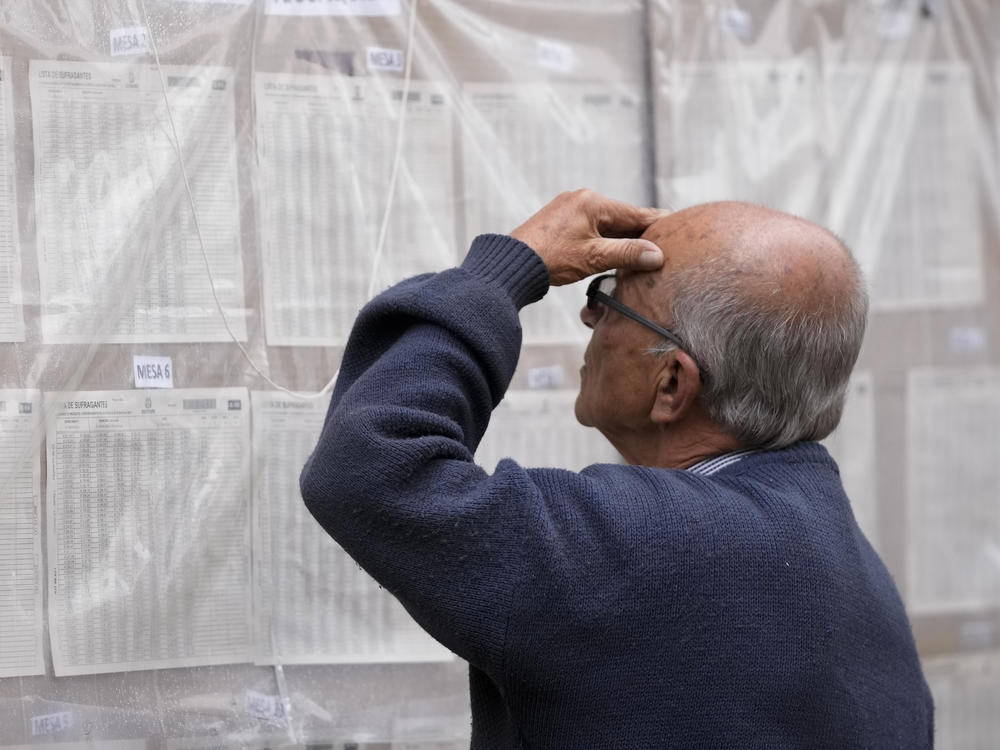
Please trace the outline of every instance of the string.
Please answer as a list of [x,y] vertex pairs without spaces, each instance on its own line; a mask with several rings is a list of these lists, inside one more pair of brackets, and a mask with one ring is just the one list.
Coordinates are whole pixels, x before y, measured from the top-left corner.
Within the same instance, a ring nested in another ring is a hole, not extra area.
[[[315,393],[306,393],[294,391],[272,380],[255,362],[233,330],[218,294],[217,287],[207,252],[196,205],[170,103],[155,36],[149,23],[145,0],[138,0],[140,6],[154,58],[159,79],[172,140],[171,144],[177,157],[179,168],[190,207],[199,248],[205,267],[213,298],[227,332],[254,372],[275,389],[296,398],[305,399],[316,399],[324,397],[334,387],[339,373],[339,369],[321,390]],[[407,99],[411,81],[412,61],[417,12],[417,0],[412,0],[407,33],[403,89],[397,126],[395,149],[387,199],[373,261],[372,277],[368,292],[369,300],[373,295],[377,268],[382,256],[402,154],[402,146],[405,136]]]

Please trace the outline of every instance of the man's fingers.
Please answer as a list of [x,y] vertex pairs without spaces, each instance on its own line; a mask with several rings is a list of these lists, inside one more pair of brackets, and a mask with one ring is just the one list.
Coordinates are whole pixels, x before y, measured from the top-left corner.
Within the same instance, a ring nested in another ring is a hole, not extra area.
[[663,264],[663,254],[659,247],[650,241],[638,239],[602,239],[594,243],[590,259],[591,272],[596,273],[617,268],[641,271],[651,271],[659,269]]
[[618,268],[646,271],[656,270],[663,265],[663,254],[652,242],[638,238],[651,224],[672,212],[659,209],[643,208],[606,198],[591,190],[584,189],[561,194],[512,232],[512,236],[528,244],[541,258],[548,268],[552,285],[573,283],[593,273]]
[[670,214],[670,211],[656,208],[640,207],[619,201],[601,197],[596,212],[596,225],[599,232],[605,236],[623,235],[623,236],[640,234],[657,220]]

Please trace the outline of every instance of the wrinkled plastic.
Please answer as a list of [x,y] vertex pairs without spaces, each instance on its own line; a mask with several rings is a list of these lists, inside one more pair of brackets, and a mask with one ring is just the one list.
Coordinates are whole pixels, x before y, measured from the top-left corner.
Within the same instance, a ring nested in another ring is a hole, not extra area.
[[[874,312],[842,426],[830,439],[858,517],[903,592],[938,701],[939,747],[986,748],[1000,732],[996,698],[1000,594],[998,284],[995,10],[984,0],[770,0],[742,3],[677,0],[357,0],[298,8],[284,0],[43,0],[0,6],[0,500],[0,743],[175,747],[266,746],[462,747],[469,727],[466,667],[421,639],[399,607],[312,525],[297,496],[296,479],[326,402],[277,391],[321,392],[336,372],[354,314],[375,292],[404,277],[455,265],[476,233],[508,232],[559,191],[588,186],[625,201],[677,207],[732,197],[760,202],[822,222],[849,242],[869,278]],[[555,288],[523,314],[525,345],[511,391],[477,457],[490,469],[500,456],[571,468],[614,457],[600,437],[569,420],[586,329],[579,320],[582,287]]]

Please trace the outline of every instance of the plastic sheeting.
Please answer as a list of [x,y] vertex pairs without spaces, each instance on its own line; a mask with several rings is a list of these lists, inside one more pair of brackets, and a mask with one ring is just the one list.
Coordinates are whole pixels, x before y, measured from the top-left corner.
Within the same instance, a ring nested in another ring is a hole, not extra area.
[[[468,743],[466,668],[435,644],[313,524],[297,496],[296,475],[313,442],[353,316],[371,294],[406,276],[455,264],[477,232],[507,232],[559,191],[587,186],[625,200],[675,207],[727,197],[758,201],[825,223],[851,244],[872,282],[873,316],[842,427],[830,439],[861,523],[887,562],[906,600],[938,704],[939,748],[988,748],[1000,733],[996,657],[1000,619],[1000,390],[997,193],[997,13],[986,0],[745,0],[738,2],[603,0],[42,0],[0,3],[0,717],[0,744],[171,748],[224,746],[461,747]],[[502,455],[571,468],[612,456],[600,438],[567,419],[586,330],[578,320],[582,288],[558,288],[526,313],[522,364],[477,457],[489,467]]]

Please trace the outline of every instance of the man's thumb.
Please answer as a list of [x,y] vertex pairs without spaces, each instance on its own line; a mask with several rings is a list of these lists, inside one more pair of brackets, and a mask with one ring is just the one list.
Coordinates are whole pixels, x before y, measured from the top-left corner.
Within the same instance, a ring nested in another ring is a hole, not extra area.
[[634,239],[614,240],[618,247],[619,260],[614,267],[639,271],[651,271],[659,269],[663,264],[664,259],[661,249],[648,240]]

